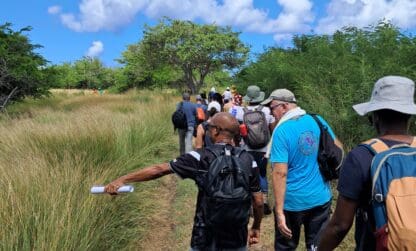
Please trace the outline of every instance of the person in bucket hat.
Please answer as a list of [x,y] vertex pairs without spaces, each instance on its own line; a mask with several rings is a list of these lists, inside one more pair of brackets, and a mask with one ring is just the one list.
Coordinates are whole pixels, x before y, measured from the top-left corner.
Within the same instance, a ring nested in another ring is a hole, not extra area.
[[259,87],[255,85],[250,85],[252,86],[248,86],[246,95],[243,98],[244,101],[249,103],[256,104],[257,104],[263,101],[265,96],[265,93],[261,91]]
[[[329,220],[332,195],[329,182],[325,181],[319,170],[317,157],[321,132],[320,128],[314,118],[297,105],[297,100],[293,92],[287,89],[277,89],[272,92],[268,98],[261,103],[269,107],[273,115],[278,122],[273,132],[271,143],[267,152],[270,153],[270,161],[272,165],[272,176],[275,199],[275,241],[274,246],[275,250],[296,250],[299,242],[302,224],[305,232],[305,250],[316,250],[317,241],[323,225]],[[317,117],[327,129],[334,141],[338,142],[330,126],[319,114]]]
[[[368,147],[363,144],[359,144],[349,152],[341,169],[337,190],[339,191],[336,208],[332,217],[327,226],[323,231],[318,250],[332,250],[338,246],[348,232],[355,218],[355,232],[356,250],[376,250],[376,239],[373,230],[375,227],[373,210],[370,205],[372,185],[372,178],[370,172],[371,165],[374,155]],[[374,140],[379,142],[388,147],[399,144],[407,144],[412,146],[415,144],[414,139],[408,132],[409,122],[411,115],[416,114],[416,106],[414,102],[414,82],[408,78],[399,76],[387,76],[378,80],[374,85],[370,99],[368,102],[353,105],[353,109],[361,116],[369,114],[369,118],[378,136]],[[416,207],[412,209],[415,211]]]
[[[244,123],[248,130],[252,130],[254,131],[258,129],[262,123],[267,124],[268,135],[270,139],[271,129],[272,125],[275,121],[273,117],[270,113],[270,109],[267,107],[260,104],[264,99],[265,94],[257,85],[252,85],[248,86],[246,94],[243,98],[247,105],[247,106],[241,109],[236,109],[236,111],[231,110],[232,114],[234,112],[236,118],[240,121]],[[268,160],[265,155],[267,148],[267,141],[265,147],[255,148],[249,145],[245,138],[243,137],[245,141],[244,148],[252,155],[256,162],[259,168],[260,172],[260,184],[263,195],[264,205],[264,214],[267,215],[271,214],[271,209],[268,202],[268,189],[267,170],[267,166]],[[251,111],[261,111],[264,115],[264,120],[262,121],[258,120],[253,122],[255,123],[257,128],[251,129],[250,127],[251,125],[246,123],[245,118],[248,118],[247,114],[251,113]]]

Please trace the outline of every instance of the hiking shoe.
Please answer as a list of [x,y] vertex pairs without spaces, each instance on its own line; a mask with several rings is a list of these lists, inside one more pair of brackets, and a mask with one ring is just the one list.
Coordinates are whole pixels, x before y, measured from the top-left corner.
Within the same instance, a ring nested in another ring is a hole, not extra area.
[[270,215],[272,212],[268,203],[264,203],[264,215]]

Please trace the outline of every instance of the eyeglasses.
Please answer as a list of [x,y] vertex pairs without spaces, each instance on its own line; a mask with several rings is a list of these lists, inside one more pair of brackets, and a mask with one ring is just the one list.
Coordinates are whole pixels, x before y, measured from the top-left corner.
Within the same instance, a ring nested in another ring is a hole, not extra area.
[[270,106],[270,110],[272,111],[276,108],[282,105],[287,104],[285,103],[280,103],[272,106]]
[[215,128],[220,131],[221,129],[221,128],[215,125],[208,123],[207,127],[208,125],[208,129],[211,128]]

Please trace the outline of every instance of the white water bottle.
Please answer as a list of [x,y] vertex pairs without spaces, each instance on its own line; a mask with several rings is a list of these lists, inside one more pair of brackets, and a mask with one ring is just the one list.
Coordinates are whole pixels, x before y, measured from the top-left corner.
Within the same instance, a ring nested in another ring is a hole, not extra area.
[[[132,192],[134,191],[134,187],[131,185],[125,185],[118,188],[117,193],[127,193]],[[100,194],[105,193],[104,188],[105,190],[105,186],[92,186],[90,192],[93,194]]]

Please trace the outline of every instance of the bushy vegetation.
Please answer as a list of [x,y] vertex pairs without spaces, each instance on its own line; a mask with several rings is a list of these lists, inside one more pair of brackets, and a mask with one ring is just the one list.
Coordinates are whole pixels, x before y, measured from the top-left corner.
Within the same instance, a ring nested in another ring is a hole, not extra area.
[[287,88],[293,91],[297,97],[301,106],[310,112],[322,114],[332,124],[337,135],[349,147],[372,136],[373,130],[367,125],[366,120],[356,115],[351,105],[369,100],[374,82],[379,78],[386,75],[400,75],[416,80],[416,38],[403,34],[395,27],[388,23],[381,23],[377,26],[364,29],[348,28],[335,32],[332,36],[320,35],[303,35],[294,38],[294,49],[269,48],[265,53],[260,55],[257,61],[250,64],[236,75],[236,80],[243,91],[250,84],[256,84],[269,93],[276,88]]
[[[177,153],[176,140],[173,136],[173,128],[166,120],[172,111],[174,101],[170,94],[151,95],[150,91],[123,95],[88,96],[82,95],[67,97],[58,96],[41,103],[27,101],[20,104],[9,112],[9,116],[3,115],[0,124],[0,171],[2,175],[0,185],[0,220],[2,227],[0,231],[0,250],[106,250],[137,249],[139,241],[148,230],[151,224],[149,217],[155,213],[156,190],[163,186],[163,180],[139,184],[134,194],[112,198],[108,196],[94,196],[89,194],[90,187],[94,184],[103,184],[129,171],[154,163],[168,161]],[[143,99],[147,95],[149,99]]]

